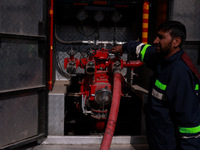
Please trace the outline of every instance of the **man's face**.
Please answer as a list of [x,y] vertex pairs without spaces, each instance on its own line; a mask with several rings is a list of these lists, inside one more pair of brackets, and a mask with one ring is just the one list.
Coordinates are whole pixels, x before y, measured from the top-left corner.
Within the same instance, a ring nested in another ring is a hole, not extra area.
[[173,40],[170,34],[170,31],[165,32],[161,30],[161,32],[160,30],[157,34],[157,37],[155,39],[153,43],[154,43],[156,47],[157,53],[159,53],[163,56],[165,56],[169,55],[169,54],[171,51],[173,47],[172,46],[172,42]]

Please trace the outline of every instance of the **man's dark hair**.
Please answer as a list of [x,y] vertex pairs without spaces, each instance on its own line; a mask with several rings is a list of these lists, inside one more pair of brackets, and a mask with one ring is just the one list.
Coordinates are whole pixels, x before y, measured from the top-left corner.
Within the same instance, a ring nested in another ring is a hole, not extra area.
[[184,25],[180,22],[176,21],[168,21],[164,23],[163,23],[158,27],[158,31],[162,31],[166,32],[169,31],[171,36],[172,36],[172,38],[180,37],[181,38],[181,42],[179,46],[179,47],[183,47],[182,46],[185,41],[186,37],[186,29]]

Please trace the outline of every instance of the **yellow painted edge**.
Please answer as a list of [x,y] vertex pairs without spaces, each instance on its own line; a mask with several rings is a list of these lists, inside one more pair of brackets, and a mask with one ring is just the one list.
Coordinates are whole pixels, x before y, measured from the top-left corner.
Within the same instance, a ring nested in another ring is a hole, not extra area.
[[143,23],[142,26],[144,28],[148,28],[148,23]]
[[143,32],[142,34],[142,38],[148,38],[148,32]]

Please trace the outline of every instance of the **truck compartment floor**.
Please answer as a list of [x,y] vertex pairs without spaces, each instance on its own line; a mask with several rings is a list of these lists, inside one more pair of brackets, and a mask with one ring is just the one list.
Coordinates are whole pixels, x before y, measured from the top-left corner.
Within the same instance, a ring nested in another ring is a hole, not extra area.
[[[100,145],[96,144],[92,145],[94,144],[89,144],[84,145],[39,145],[30,150],[67,150],[65,149],[70,150],[98,150],[100,149]],[[111,145],[110,150],[148,150],[148,145],[146,144],[133,144],[135,145],[127,144],[121,144],[123,145],[113,144],[115,145]]]

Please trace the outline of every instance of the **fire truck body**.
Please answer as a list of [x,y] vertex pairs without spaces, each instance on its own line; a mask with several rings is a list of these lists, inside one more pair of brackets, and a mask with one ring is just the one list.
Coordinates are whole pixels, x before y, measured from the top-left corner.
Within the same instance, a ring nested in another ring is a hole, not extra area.
[[[185,0],[154,0],[125,0],[127,1],[113,0],[36,0],[22,1],[2,0],[0,6],[0,84],[0,140],[0,149],[14,149],[23,145],[34,142],[40,142],[44,137],[47,144],[56,144],[47,142],[51,141],[66,144],[86,144],[82,139],[91,144],[99,144],[100,139],[105,132],[105,127],[109,117],[113,100],[113,96],[121,97],[118,117],[116,122],[112,120],[111,125],[116,125],[114,135],[123,135],[123,140],[117,140],[118,144],[125,142],[137,142],[142,139],[139,143],[145,142],[145,125],[143,109],[147,99],[149,79],[153,73],[130,55],[124,54],[121,56],[110,52],[111,48],[116,45],[123,44],[130,40],[139,40],[145,42],[152,43],[155,36],[154,34],[159,24],[167,20],[177,20],[182,22],[186,25],[187,33],[187,38],[183,48],[190,55],[199,71],[199,28],[200,0],[195,0],[191,1]],[[114,72],[120,73],[121,75],[117,74],[122,87],[120,92],[114,94],[114,79],[116,74]],[[57,136],[62,136],[63,140],[56,140]],[[92,139],[98,139],[97,142]]]

